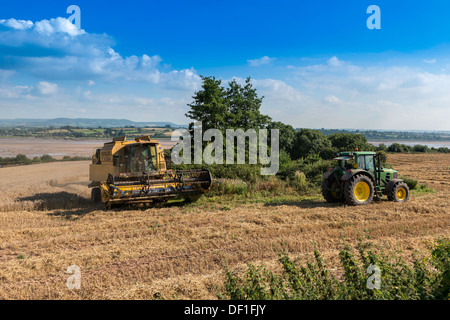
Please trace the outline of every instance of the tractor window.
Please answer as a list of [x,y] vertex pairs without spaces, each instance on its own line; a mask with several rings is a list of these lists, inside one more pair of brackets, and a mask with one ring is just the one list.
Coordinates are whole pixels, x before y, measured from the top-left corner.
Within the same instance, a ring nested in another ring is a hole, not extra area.
[[361,155],[358,155],[358,168],[363,169],[365,169],[366,165],[365,160],[365,156]]
[[366,161],[365,169],[368,170],[374,170],[374,166],[373,157],[369,156],[367,156],[365,157]]
[[374,170],[373,157],[368,155],[359,155],[358,158],[358,168],[366,170]]

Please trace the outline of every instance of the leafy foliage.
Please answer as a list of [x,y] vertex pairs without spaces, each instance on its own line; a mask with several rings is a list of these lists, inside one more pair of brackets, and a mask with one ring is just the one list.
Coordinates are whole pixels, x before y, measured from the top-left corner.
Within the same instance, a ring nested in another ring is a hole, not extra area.
[[295,140],[293,144],[293,148],[291,152],[291,159],[297,159],[320,153],[323,149],[331,148],[331,142],[319,130],[305,129],[301,129],[297,134]]
[[[193,120],[202,122],[202,130],[205,131],[209,129],[218,129],[224,134],[226,129],[238,128],[243,130],[265,128],[271,121],[270,117],[260,113],[260,108],[264,97],[259,97],[256,92],[251,83],[251,79],[247,78],[244,85],[239,84],[236,80],[229,82],[229,88],[224,88],[220,80],[216,80],[215,77],[202,77],[203,82],[201,90],[197,91],[193,97],[194,101],[187,105],[191,108],[186,114],[187,117]],[[190,124],[191,129],[194,124]]]
[[[423,257],[414,257],[412,265],[392,253],[386,254],[382,251],[373,249],[370,244],[360,243],[356,249],[357,253],[350,246],[345,246],[339,253],[341,267],[339,271],[340,277],[334,272],[328,268],[319,251],[315,250],[313,260],[297,261],[291,259],[285,249],[278,255],[282,270],[281,274],[277,274],[261,266],[256,267],[250,263],[243,277],[238,275],[225,268],[225,280],[223,298],[235,300],[378,300],[423,300],[450,299],[450,240],[446,238],[437,240],[431,250],[431,255]],[[377,266],[379,270],[380,287],[368,286],[373,283],[374,273],[368,272],[370,266]]]

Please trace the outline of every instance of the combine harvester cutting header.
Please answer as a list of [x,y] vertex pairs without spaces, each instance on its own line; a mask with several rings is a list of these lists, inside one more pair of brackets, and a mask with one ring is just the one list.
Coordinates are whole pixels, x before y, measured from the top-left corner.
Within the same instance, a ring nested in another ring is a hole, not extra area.
[[92,188],[91,196],[93,201],[97,203],[101,202],[109,208],[114,204],[135,203],[160,203],[172,198],[183,198],[188,201],[195,201],[204,193],[208,191],[212,183],[211,173],[207,170],[202,169],[173,171],[167,169],[163,148],[157,140],[151,140],[149,136],[144,136],[128,142],[125,137],[114,138],[112,142],[105,143],[103,147],[95,150],[90,167],[90,182],[89,187]]

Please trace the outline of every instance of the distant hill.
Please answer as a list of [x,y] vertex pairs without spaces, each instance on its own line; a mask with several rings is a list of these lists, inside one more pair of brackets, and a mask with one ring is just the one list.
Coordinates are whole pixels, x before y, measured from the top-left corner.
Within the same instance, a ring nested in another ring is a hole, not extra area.
[[69,126],[86,128],[90,127],[92,128],[99,127],[108,128],[132,126],[139,127],[162,127],[169,125],[174,128],[183,127],[187,127],[187,125],[180,125],[170,122],[137,122],[125,119],[107,119],[69,118],[43,119],[27,119],[23,118],[21,119],[0,119],[0,127],[48,127],[52,126],[56,128],[63,126]]

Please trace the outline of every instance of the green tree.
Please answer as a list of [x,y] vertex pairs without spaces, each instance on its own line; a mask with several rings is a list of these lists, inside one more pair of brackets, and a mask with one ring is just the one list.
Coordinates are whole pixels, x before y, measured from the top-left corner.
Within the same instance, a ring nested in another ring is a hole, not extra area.
[[375,151],[382,151],[387,152],[387,148],[388,149],[386,145],[382,143],[380,143],[375,149]]
[[18,164],[29,164],[33,161],[27,157],[27,156],[23,154],[20,154],[15,157],[15,162]]
[[[221,85],[221,80],[216,80],[215,77],[202,77],[203,82],[202,89],[196,92],[193,97],[194,101],[188,105],[191,109],[184,115],[193,120],[202,122],[203,131],[210,129],[217,129],[223,132],[226,128],[228,117],[228,105],[226,99],[226,91]],[[190,127],[192,130],[192,123]]]
[[415,152],[429,152],[430,150],[431,149],[427,146],[425,145],[421,145],[417,144],[419,145],[414,145],[413,150]]
[[297,132],[292,126],[279,121],[275,121],[277,122],[271,122],[268,126],[268,130],[274,129],[278,129],[279,131],[279,145],[280,151],[284,151],[285,152],[291,157],[292,157],[293,147],[294,149],[294,143],[296,139],[297,135]]
[[[234,129],[239,128],[245,131],[249,129],[258,129],[267,127],[271,120],[269,116],[261,114],[260,109],[264,97],[259,97],[255,89],[251,83],[251,79],[247,78],[244,85],[239,84],[236,80],[231,81],[227,89],[222,86],[221,80],[217,80],[213,77],[202,77],[203,82],[202,89],[196,92],[193,97],[194,101],[187,105],[191,108],[185,115],[189,118],[196,121],[201,121],[203,131],[210,129],[217,129],[224,133],[226,129]],[[193,128],[191,123],[190,128]]]
[[388,152],[395,152],[397,153],[404,152],[404,149],[402,145],[398,143],[392,143],[387,149]]
[[362,134],[342,133],[335,133],[337,134],[332,134],[327,137],[331,142],[332,146],[340,151],[346,151],[355,150],[357,147],[359,151],[372,151],[375,149],[374,146],[368,143],[366,138]]
[[331,143],[319,130],[307,129],[302,129],[297,132],[296,139],[294,140],[292,153],[291,154],[292,159],[297,159],[311,155],[318,154],[325,149],[331,148]]
[[51,162],[55,160],[53,157],[47,154],[43,155],[41,158],[41,162]]
[[227,122],[228,128],[240,128],[244,130],[264,128],[270,123],[271,119],[270,117],[260,113],[260,108],[264,97],[259,97],[256,92],[256,90],[251,83],[251,79],[247,78],[243,86],[238,83],[235,79],[229,82],[229,87],[226,91],[226,98],[228,113],[227,117],[228,121]]

